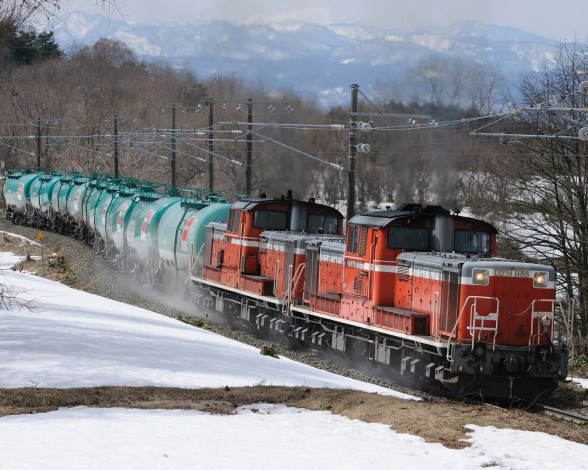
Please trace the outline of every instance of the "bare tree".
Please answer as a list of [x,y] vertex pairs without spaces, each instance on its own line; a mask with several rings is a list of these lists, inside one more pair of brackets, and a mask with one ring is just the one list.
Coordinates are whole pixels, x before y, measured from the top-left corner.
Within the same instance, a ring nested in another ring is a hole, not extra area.
[[[471,200],[484,198],[486,207],[506,230],[504,234],[514,247],[518,247],[526,256],[546,262],[558,268],[559,292],[562,299],[577,307],[573,334],[578,352],[588,353],[588,144],[581,139],[545,138],[517,139],[504,142],[501,150],[496,151],[497,157],[483,161],[478,174],[476,192],[470,194]],[[518,87],[520,101],[510,97],[517,107],[531,107],[538,110],[520,113],[494,130],[500,132],[536,135],[560,135],[574,128],[574,123],[585,122],[588,99],[578,90],[588,68],[588,44],[560,43],[552,64],[546,64],[540,72],[522,77]],[[565,114],[547,110],[555,107],[568,110]]]
[[438,107],[451,107],[470,110],[479,114],[484,115],[497,110],[505,78],[494,67],[456,57],[445,57],[433,55],[421,59],[401,77],[393,79],[389,82],[379,82],[375,88],[379,96],[386,102],[394,101],[408,103],[428,104]]
[[36,15],[43,15],[47,17],[52,17],[55,12],[59,7],[60,0],[3,0],[0,3],[0,46],[13,37],[19,29],[21,29],[27,21]]
[[[2,0],[0,3],[0,46],[4,45],[7,41],[14,37],[17,31],[23,28],[30,19],[41,16],[47,19],[53,19],[65,0]],[[88,0],[88,2],[106,11],[118,11],[116,0]]]

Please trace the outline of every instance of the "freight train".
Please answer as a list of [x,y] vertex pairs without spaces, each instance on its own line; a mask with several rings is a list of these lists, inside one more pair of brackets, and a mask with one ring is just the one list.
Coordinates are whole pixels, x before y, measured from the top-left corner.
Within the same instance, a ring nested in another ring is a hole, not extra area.
[[8,171],[3,189],[8,220],[48,228],[87,240],[115,266],[153,287],[164,290],[173,282],[180,282],[193,302],[223,313],[240,324],[262,333],[283,335],[306,348],[326,348],[347,356],[360,357],[367,364],[460,395],[475,395],[488,400],[532,400],[548,397],[567,373],[567,348],[552,338],[555,315],[561,308],[555,294],[556,273],[550,266],[496,257],[496,228],[483,221],[454,214],[440,206],[414,204],[356,215],[344,224],[344,218],[338,210],[309,200],[295,200],[290,192],[281,198],[241,197],[230,203],[212,192],[161,187],[134,180],[115,180],[107,176]]

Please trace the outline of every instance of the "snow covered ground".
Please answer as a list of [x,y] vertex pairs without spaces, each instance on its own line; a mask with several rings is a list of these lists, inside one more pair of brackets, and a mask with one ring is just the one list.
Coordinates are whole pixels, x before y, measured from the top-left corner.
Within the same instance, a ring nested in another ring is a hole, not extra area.
[[571,377],[570,378],[573,382],[577,383],[584,388],[588,389],[588,379],[587,379]]
[[[468,425],[470,448],[455,450],[424,442],[421,438],[396,432],[385,425],[364,423],[324,412],[295,409],[280,405],[259,404],[240,408],[231,416],[208,414],[194,411],[75,408],[35,415],[8,416],[0,418],[1,467],[8,469],[255,469],[272,467],[283,469],[431,468],[474,469],[488,468],[521,469],[581,467],[588,459],[588,447],[545,434]],[[390,390],[341,377],[281,358],[277,359],[260,355],[258,350],[151,312],[75,290],[39,277],[6,270],[17,261],[11,254],[0,254],[0,283],[20,291],[22,298],[33,299],[33,310],[0,311],[0,387],[11,388],[27,386],[66,388],[105,385],[151,385],[193,388],[204,387],[245,386],[261,384],[348,388],[398,395]]]

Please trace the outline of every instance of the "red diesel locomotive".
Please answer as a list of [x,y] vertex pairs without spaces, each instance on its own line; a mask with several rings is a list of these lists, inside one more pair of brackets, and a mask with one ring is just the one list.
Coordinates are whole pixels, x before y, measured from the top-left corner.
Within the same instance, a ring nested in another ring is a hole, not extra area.
[[482,221],[453,214],[441,207],[406,204],[398,209],[366,213],[355,216],[347,223],[347,234],[343,237],[343,216],[335,209],[309,201],[294,201],[290,195],[281,199],[250,199],[232,203],[227,224],[214,222],[208,225],[201,263],[192,262],[190,280],[197,300],[204,300],[216,310],[230,313],[253,328],[283,333],[307,345],[325,346],[341,352],[359,354],[375,364],[387,366],[400,373],[460,394],[475,394],[488,399],[533,399],[550,394],[566,375],[567,349],[551,340],[554,316],[559,306],[555,296],[555,271],[549,266],[496,258],[496,228]]

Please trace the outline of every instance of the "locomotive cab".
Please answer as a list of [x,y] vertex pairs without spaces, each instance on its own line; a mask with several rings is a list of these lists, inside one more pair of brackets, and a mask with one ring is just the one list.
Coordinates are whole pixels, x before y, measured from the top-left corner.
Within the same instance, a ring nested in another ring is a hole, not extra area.
[[[293,200],[290,191],[287,197],[276,199],[261,198],[236,201],[231,205],[226,226],[217,224],[207,233],[203,264],[203,279],[208,280],[262,295],[274,295],[274,281],[280,280],[279,292],[293,294],[291,285],[295,278],[299,281],[296,296],[302,296],[302,272],[297,270],[302,258],[293,256],[297,249],[286,260],[283,256],[284,248],[280,256],[276,250],[268,250],[267,236],[263,244],[263,254],[259,251],[263,232],[274,233],[273,238],[284,238],[280,234],[296,233],[301,234],[319,234],[342,235],[343,217],[336,209],[316,203],[313,198],[307,201]],[[277,247],[279,243],[270,243],[270,247]],[[293,272],[284,274],[284,269]],[[278,266],[278,273],[274,270]]]
[[[398,276],[405,276],[403,265],[398,263],[398,257],[405,252],[442,252],[492,255],[496,253],[496,230],[490,224],[470,218],[453,215],[441,206],[425,206],[417,204],[405,204],[397,210],[379,211],[361,214],[352,218],[349,223],[343,268],[342,299],[342,310],[348,318],[388,325],[408,331],[429,331],[431,326],[430,322],[417,317],[416,313],[429,313],[429,306],[434,300],[436,288],[419,286],[426,298],[414,303],[414,293],[396,289]],[[400,313],[391,311],[390,307],[414,313],[401,315],[407,320],[399,322],[391,319]],[[438,278],[429,282],[439,282]]]

